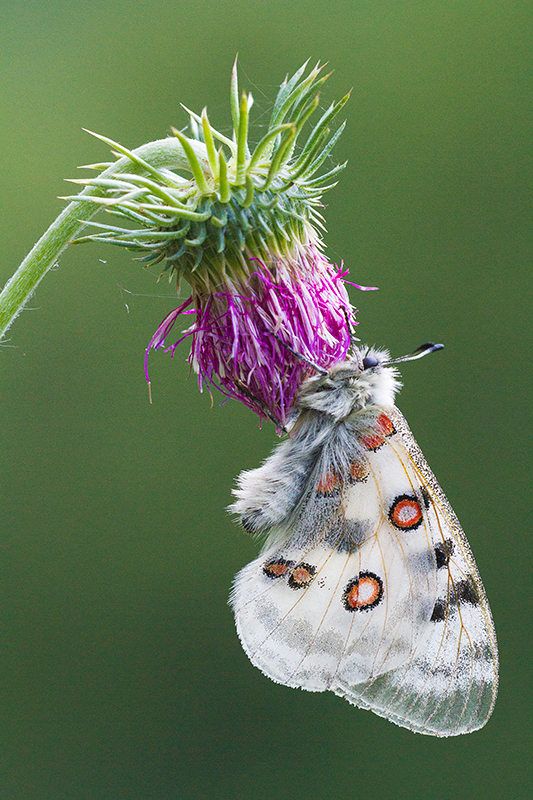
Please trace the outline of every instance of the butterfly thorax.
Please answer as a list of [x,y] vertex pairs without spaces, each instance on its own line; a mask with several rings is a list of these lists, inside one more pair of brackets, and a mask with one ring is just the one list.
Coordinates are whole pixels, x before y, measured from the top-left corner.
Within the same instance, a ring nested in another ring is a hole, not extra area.
[[[322,417],[322,424],[337,424],[350,420],[356,422],[358,417],[363,417],[380,407],[393,406],[396,393],[400,387],[395,368],[382,366],[389,358],[389,353],[364,347],[355,350],[350,358],[331,367],[326,375],[321,374],[311,377],[303,384],[296,402],[294,418],[288,425],[291,436],[316,414]],[[363,360],[366,356],[378,362],[375,366],[365,369]],[[309,410],[315,414],[308,414]]]

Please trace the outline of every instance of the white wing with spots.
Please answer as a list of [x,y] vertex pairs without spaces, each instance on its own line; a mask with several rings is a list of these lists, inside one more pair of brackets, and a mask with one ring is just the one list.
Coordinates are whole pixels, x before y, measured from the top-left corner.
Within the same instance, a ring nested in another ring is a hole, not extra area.
[[[240,641],[252,662],[276,682],[313,691],[330,689],[356,705],[368,709],[414,731],[445,737],[481,728],[492,710],[496,689],[497,659],[495,637],[486,598],[464,534],[398,410],[387,409],[396,429],[375,452],[367,452],[368,477],[340,487],[338,498],[316,491],[309,493],[290,528],[265,547],[261,555],[238,574],[232,598]],[[313,535],[303,535],[314,525]]]
[[495,632],[487,599],[467,540],[455,515],[422,454],[403,417],[397,409],[392,409],[390,414],[398,434],[391,438],[389,446],[394,452],[413,488],[419,485],[425,488],[429,501],[425,514],[425,521],[434,554],[437,591],[425,637],[420,639],[410,658],[403,666],[358,685],[344,681],[335,686],[335,692],[360,707],[370,709],[396,723],[418,732],[440,736],[447,736],[470,732],[484,726],[492,711],[496,697],[498,676],[498,658]]

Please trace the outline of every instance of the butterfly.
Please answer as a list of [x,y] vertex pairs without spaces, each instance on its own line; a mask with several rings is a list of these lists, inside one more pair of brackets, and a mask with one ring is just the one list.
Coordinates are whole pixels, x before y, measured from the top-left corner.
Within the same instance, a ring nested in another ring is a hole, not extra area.
[[354,347],[349,358],[308,378],[302,385],[286,428],[288,437],[260,467],[240,474],[231,509],[249,532],[266,537],[261,554],[236,576],[231,598],[240,642],[253,664],[278,683],[311,691],[331,690],[354,704],[415,732],[442,737],[471,732],[483,726],[491,714],[496,697],[498,661],[496,638],[489,605],[468,542],[454,513],[394,401],[400,385],[396,363],[418,358],[443,346],[426,343],[411,354],[391,361],[388,351]]

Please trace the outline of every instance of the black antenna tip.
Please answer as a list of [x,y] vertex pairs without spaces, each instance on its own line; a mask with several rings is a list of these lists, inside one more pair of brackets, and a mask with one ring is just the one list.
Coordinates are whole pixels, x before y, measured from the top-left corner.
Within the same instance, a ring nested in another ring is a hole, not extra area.
[[416,360],[428,354],[444,348],[444,344],[436,344],[432,342],[428,342],[418,347],[413,353],[408,355],[399,357],[383,363],[382,366],[385,366],[408,361]]
[[417,348],[414,352],[414,354],[418,354],[434,352],[440,350],[444,348],[444,344],[436,344],[432,342],[427,342]]

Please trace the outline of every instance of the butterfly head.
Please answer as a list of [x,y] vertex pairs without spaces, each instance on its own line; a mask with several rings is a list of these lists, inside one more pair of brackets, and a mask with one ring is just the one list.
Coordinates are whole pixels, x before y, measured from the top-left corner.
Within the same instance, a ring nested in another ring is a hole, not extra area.
[[336,423],[344,420],[352,414],[364,411],[373,407],[387,407],[393,405],[395,396],[401,385],[395,364],[410,360],[415,360],[430,352],[442,349],[443,345],[428,342],[412,353],[392,360],[388,351],[367,347],[353,348],[351,355],[347,360],[335,364],[327,370],[320,370],[318,374],[308,379],[302,385],[297,403],[298,409],[313,409],[333,418]]
[[330,369],[308,379],[302,386],[297,404],[300,409],[313,409],[333,418],[337,422],[344,420],[352,413],[364,410],[370,406],[389,406],[394,404],[394,397],[400,386],[397,370],[392,366],[384,366],[390,363],[390,357],[388,352],[365,347],[355,348],[347,360],[334,364]]

